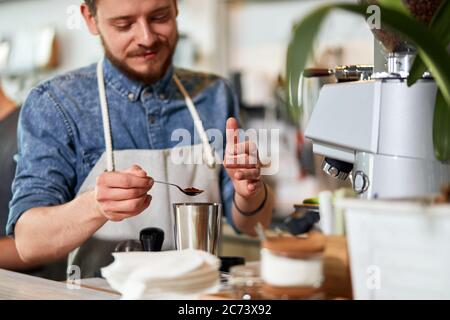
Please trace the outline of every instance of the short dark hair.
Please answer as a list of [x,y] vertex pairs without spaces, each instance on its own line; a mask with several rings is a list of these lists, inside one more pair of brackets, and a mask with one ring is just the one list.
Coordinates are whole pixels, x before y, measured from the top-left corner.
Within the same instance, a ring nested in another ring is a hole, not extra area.
[[[84,0],[85,3],[88,7],[92,15],[95,16],[97,11],[97,0]],[[176,5],[176,0],[175,3]]]
[[85,3],[88,7],[92,15],[93,14],[95,16],[97,8],[97,0],[84,0]]

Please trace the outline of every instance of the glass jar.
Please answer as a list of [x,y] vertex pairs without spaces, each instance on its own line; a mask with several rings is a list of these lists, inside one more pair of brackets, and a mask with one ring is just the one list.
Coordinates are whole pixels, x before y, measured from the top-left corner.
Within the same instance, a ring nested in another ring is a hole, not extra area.
[[230,274],[229,283],[233,293],[234,298],[240,300],[255,300],[262,299],[261,291],[263,282],[260,276],[260,268],[259,263],[249,263],[249,264],[232,267],[230,270]]

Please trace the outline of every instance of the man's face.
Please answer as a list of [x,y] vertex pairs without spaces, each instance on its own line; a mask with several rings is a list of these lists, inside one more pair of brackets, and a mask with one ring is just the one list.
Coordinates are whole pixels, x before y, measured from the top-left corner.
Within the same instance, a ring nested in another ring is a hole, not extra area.
[[164,75],[171,63],[178,39],[177,22],[176,24],[177,10],[176,0],[97,0],[97,12],[95,18],[89,11],[86,6],[82,4],[82,11],[91,33],[100,35],[107,57],[118,67],[130,77],[148,84],[152,84]]

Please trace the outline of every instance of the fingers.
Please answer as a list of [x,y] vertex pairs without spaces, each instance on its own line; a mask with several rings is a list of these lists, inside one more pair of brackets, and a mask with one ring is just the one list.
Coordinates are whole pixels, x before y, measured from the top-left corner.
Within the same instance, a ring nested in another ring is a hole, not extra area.
[[105,186],[109,188],[120,188],[124,189],[139,188],[146,188],[150,189],[153,185],[153,179],[149,177],[145,176],[140,176],[128,173],[130,172],[129,170],[127,174],[126,172],[108,172],[103,174],[97,178],[97,184],[100,185]]
[[262,181],[249,181],[249,183],[247,185],[247,189],[249,193],[249,194],[253,194],[260,191],[259,190],[263,187]]
[[132,199],[136,199],[141,197],[147,194],[149,190],[148,188],[133,188],[129,189],[111,188],[100,186],[97,190],[97,196],[96,194],[97,201],[106,201],[110,200],[117,201]]
[[252,156],[245,154],[241,154],[237,155],[225,155],[224,163],[224,167],[228,169],[247,169],[258,168],[259,166],[259,162],[258,157]]
[[253,169],[239,170],[234,173],[234,179],[237,181],[246,181],[247,195],[251,195],[259,191],[262,185],[262,178],[260,174],[261,172],[259,168],[255,169]]
[[246,180],[259,181],[261,178],[261,171],[258,167],[257,169],[239,170],[234,174],[234,178],[239,181]]
[[135,175],[139,177],[146,177],[148,176],[146,172],[140,167],[136,165],[133,165],[132,167],[124,171],[124,173],[127,173]]
[[225,150],[231,149],[230,153],[232,153],[232,150],[234,150],[234,146],[238,144],[239,142],[239,126],[237,120],[234,118],[230,118],[227,120],[226,131],[227,138]]
[[[146,196],[136,199],[124,201],[113,201],[105,202],[101,203],[101,208],[104,216],[109,220],[115,222],[119,222],[129,218],[135,217],[141,213],[149,207],[152,199],[150,195],[146,195]],[[125,211],[119,211],[123,209]]]
[[227,143],[225,150],[224,162],[223,164],[226,169],[233,169],[227,172],[230,174],[230,178],[237,181],[246,181],[246,185],[247,191],[243,193],[246,193],[250,195],[259,191],[262,186],[261,177],[261,164],[259,160],[258,151],[256,144],[249,140],[239,143],[239,129],[237,120],[234,118],[227,119],[226,128]]
[[110,214],[116,213],[131,214],[129,215],[137,214],[143,211],[144,206],[151,197],[149,194],[144,196],[136,199],[132,199],[120,201],[106,201],[102,203],[102,208],[105,213]]
[[247,141],[236,144],[227,144],[226,149],[226,153],[229,155],[246,154],[251,155],[256,157],[258,154],[258,150],[257,146],[253,141],[247,140]]
[[153,186],[154,182],[152,178],[148,177],[146,172],[140,166],[134,166],[122,172],[105,172],[97,178],[95,192],[96,205],[102,215],[112,221],[121,221],[128,218],[133,217],[143,212],[151,204],[151,196],[147,194]]
[[234,118],[229,118],[227,121],[226,125],[226,129],[227,145],[229,144],[232,145],[237,144],[239,141],[239,135],[238,137],[239,132],[239,128],[237,120]]
[[[254,142],[248,140],[241,143],[227,143],[225,151],[224,164],[225,168],[231,169],[258,168],[260,164],[257,146]],[[227,129],[228,141],[231,139],[229,131]],[[233,140],[234,139],[238,136],[234,136]],[[232,127],[229,124],[228,127]],[[227,121],[230,122],[231,120]]]

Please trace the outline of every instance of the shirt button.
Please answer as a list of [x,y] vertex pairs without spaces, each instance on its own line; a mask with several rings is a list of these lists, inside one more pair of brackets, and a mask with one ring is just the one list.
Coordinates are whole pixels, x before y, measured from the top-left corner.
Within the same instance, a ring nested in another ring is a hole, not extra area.
[[148,119],[150,124],[155,124],[156,122],[156,117],[154,116],[150,116]]
[[128,99],[131,101],[133,101],[135,99],[135,95],[133,93],[129,93],[128,95]]

